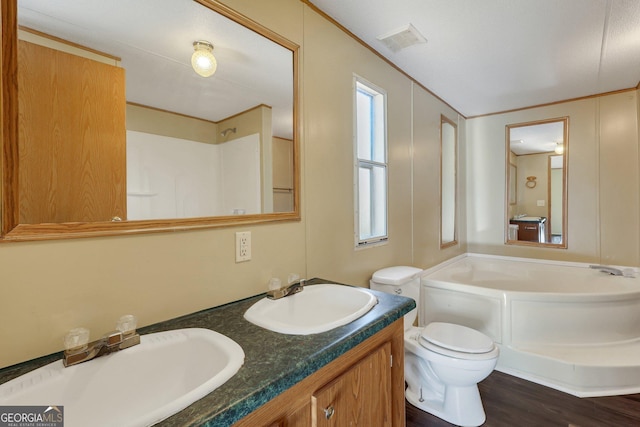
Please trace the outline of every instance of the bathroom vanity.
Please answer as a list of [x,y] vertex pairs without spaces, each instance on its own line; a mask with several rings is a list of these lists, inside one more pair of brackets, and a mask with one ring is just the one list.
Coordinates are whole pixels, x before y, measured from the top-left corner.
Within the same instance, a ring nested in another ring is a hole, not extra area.
[[510,224],[518,225],[518,229],[517,240],[524,241],[542,243],[546,243],[546,225],[547,217],[528,217],[514,218],[510,220]]
[[[285,335],[267,330],[250,323],[243,318],[243,313],[264,295],[254,297],[195,313],[139,329],[142,334],[185,328],[208,328],[227,336],[242,346],[245,354],[244,364],[232,378],[213,392],[156,425],[164,427],[182,426],[233,427],[349,425],[352,420],[360,425],[377,426],[403,426],[405,422],[404,399],[404,370],[403,315],[415,307],[414,301],[400,296],[371,291],[378,299],[378,304],[360,318],[348,324],[323,333],[308,335]],[[0,384],[59,358],[61,354],[56,354],[0,370]],[[308,284],[327,283],[326,279],[311,279]]]
[[276,426],[281,427],[335,426],[350,425],[357,421],[358,425],[375,426],[404,426],[404,419],[403,334],[404,330],[402,321],[396,321],[389,326],[278,396],[234,425],[234,427]]

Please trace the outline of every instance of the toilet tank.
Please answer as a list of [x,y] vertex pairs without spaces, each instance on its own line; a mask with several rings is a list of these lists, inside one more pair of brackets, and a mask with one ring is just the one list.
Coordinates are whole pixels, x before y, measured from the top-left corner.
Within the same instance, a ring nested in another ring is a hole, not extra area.
[[[420,299],[420,274],[423,270],[415,267],[405,266],[396,266],[382,269],[375,272],[370,281],[370,289],[378,291],[405,296],[413,299],[418,306]],[[417,307],[405,315],[405,330],[413,325],[417,316]]]

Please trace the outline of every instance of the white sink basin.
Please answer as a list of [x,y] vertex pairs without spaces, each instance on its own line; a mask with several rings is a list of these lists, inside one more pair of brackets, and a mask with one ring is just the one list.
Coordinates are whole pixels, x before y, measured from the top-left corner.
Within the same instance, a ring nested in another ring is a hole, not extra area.
[[140,344],[84,363],[65,368],[60,360],[32,371],[0,386],[0,405],[64,406],[64,427],[110,426],[127,427],[151,425],[185,408],[222,385],[238,371],[244,362],[244,352],[237,343],[225,336],[207,329],[192,328],[142,335]]
[[324,332],[351,322],[365,314],[378,302],[376,297],[365,289],[341,285],[329,284],[306,285],[302,292],[276,300],[265,298],[258,301],[245,312],[244,316],[249,322],[275,332],[294,335],[304,335]]

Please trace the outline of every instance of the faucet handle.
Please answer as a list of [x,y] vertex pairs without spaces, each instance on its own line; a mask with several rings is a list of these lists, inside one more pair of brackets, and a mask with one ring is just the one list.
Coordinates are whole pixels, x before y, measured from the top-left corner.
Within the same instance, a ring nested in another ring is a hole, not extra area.
[[117,321],[116,329],[122,333],[123,335],[127,335],[135,332],[137,325],[137,318],[133,315],[124,315]]
[[300,281],[300,275],[296,273],[290,273],[288,276],[287,280],[287,284],[290,285],[295,282]]
[[88,329],[81,327],[72,329],[66,334],[64,338],[64,342],[65,350],[72,351],[80,351],[86,348],[89,341],[89,335],[90,333]]
[[268,290],[271,291],[277,290],[281,288],[282,287],[281,280],[278,278],[271,278],[268,283]]

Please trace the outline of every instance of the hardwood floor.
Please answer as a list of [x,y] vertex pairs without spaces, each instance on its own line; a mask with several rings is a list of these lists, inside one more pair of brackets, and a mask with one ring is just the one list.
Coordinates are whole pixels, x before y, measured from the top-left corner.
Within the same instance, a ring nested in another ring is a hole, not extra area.
[[[495,371],[489,377],[480,383],[479,388],[487,418],[484,427],[552,427],[556,426],[573,427],[623,427],[640,426],[640,394],[608,397],[588,398],[580,398],[508,375]],[[422,411],[407,403],[407,427],[448,427],[453,425]]]

